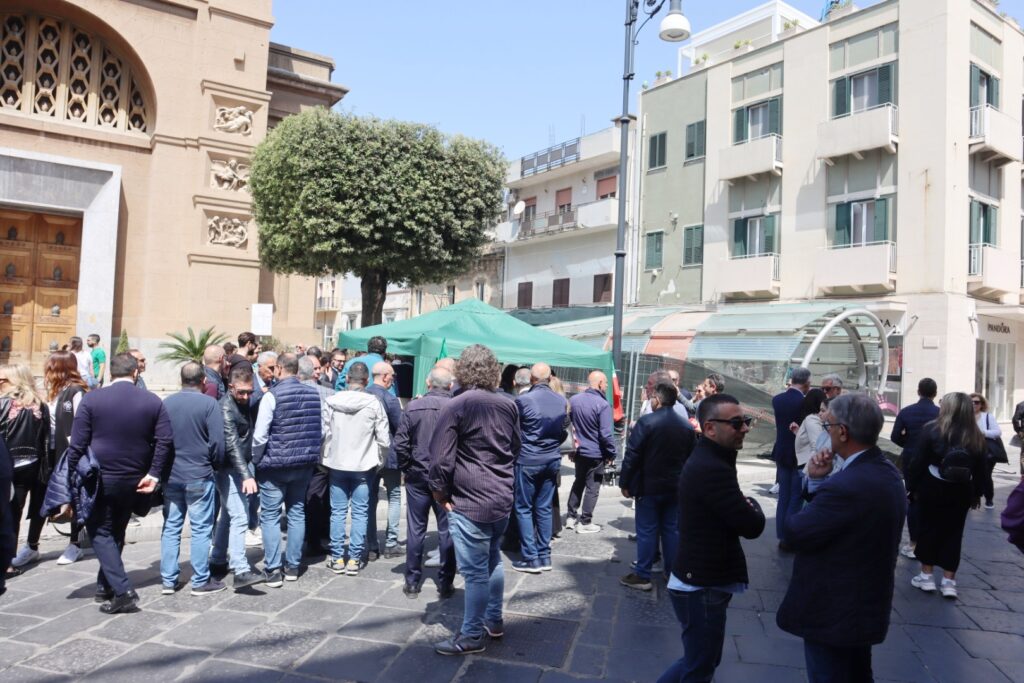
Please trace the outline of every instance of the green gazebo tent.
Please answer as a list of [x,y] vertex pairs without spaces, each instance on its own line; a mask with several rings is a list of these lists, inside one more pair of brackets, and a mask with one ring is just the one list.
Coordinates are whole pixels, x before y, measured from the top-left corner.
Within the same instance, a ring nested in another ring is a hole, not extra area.
[[[388,353],[415,358],[414,377],[415,391],[420,391],[433,364],[443,355],[457,357],[465,347],[478,343],[489,346],[502,364],[527,364],[545,362],[552,366],[603,370],[610,380],[613,375],[613,366],[611,353],[532,326],[476,299],[469,299],[436,311],[409,319],[339,333],[338,346],[365,351],[369,338],[379,335],[388,340]],[[611,384],[609,380],[609,400],[611,396]]]

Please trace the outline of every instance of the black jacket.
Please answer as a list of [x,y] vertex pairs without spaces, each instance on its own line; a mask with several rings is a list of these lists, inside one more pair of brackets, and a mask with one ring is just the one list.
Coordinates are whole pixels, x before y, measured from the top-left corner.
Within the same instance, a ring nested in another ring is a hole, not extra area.
[[691,425],[670,407],[663,407],[640,418],[634,426],[629,436],[619,478],[620,487],[628,491],[631,496],[660,495],[675,495],[684,463],[694,448],[695,434]]
[[54,464],[62,456],[69,445],[74,417],[74,401],[75,397],[85,392],[84,388],[75,384],[71,384],[60,391],[56,399],[54,412],[55,418],[55,425],[53,445],[53,458]]
[[796,554],[789,588],[777,614],[777,624],[781,629],[804,639],[827,645],[852,647],[878,644],[885,640],[889,624],[894,586],[894,572],[906,509],[906,493],[900,473],[885,457],[876,446],[862,453],[842,471],[828,478],[801,511],[788,517],[784,535]]
[[440,412],[452,399],[450,392],[432,388],[427,394],[410,402],[402,416],[398,430],[393,440],[392,449],[397,457],[398,468],[405,473],[406,482],[426,486],[428,481],[431,458],[430,444]]
[[707,587],[749,582],[745,557],[739,540],[740,536],[750,539],[759,537],[765,528],[765,516],[755,500],[743,496],[737,480],[736,465],[737,451],[725,448],[705,438],[700,438],[683,469],[678,488],[679,504],[679,543],[672,569],[676,577],[690,585]]
[[[942,438],[935,424],[929,424],[924,429],[919,439],[917,451],[908,472],[910,479],[920,487],[922,482],[940,481],[929,473],[929,466],[940,467],[949,446]],[[959,504],[968,505],[983,495],[984,484],[987,477],[987,451],[984,447],[981,451],[970,453],[972,457],[972,481],[968,483],[958,483],[941,481],[943,489],[955,497]],[[937,487],[928,487],[931,491],[935,491]]]
[[918,449],[918,445],[925,425],[938,417],[939,409],[931,399],[921,398],[914,404],[905,407],[901,409],[895,420],[890,439],[897,445],[903,448],[900,458],[900,465],[907,483],[908,489],[912,489],[914,481],[910,476],[911,464]]
[[225,467],[241,475],[243,481],[247,480],[252,478],[248,466],[252,458],[252,446],[254,426],[254,411],[247,401],[244,408],[240,408],[237,401],[228,393],[220,401],[223,417],[225,435],[224,439],[225,447],[224,461]]
[[1024,431],[1024,401],[1017,404],[1012,419],[1013,428],[1015,433],[1019,434]]
[[40,467],[39,481],[46,482],[52,469],[52,464],[49,459],[49,410],[47,404],[41,403],[38,418],[30,408],[18,409],[12,417],[13,400],[8,397],[0,399],[0,431],[15,467],[22,461],[37,461]]

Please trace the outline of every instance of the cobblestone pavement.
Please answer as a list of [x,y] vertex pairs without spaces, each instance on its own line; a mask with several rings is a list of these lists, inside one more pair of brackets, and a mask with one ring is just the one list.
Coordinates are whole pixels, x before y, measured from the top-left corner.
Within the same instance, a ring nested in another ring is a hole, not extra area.
[[[506,568],[506,635],[480,655],[463,658],[438,657],[429,647],[461,624],[463,592],[448,600],[438,600],[431,577],[416,601],[402,595],[402,560],[375,561],[358,577],[335,576],[314,559],[299,580],[276,590],[260,586],[246,594],[229,592],[195,598],[186,591],[161,597],[158,569],[158,514],[147,520],[137,542],[126,547],[124,555],[141,599],[142,612],[112,617],[102,615],[92,601],[97,563],[91,553],[74,566],[57,567],[54,562],[63,546],[58,537],[44,543],[44,561],[9,583],[9,592],[0,599],[0,679],[6,683],[73,679],[153,681],[287,681],[322,680],[443,682],[462,681],[563,683],[580,680],[653,681],[681,652],[678,626],[662,584],[646,595],[618,584],[634,556],[632,511],[613,489],[605,486],[595,518],[605,529],[595,536],[566,533],[553,546],[554,572],[525,576]],[[1024,681],[1024,556],[1006,542],[997,515],[1016,479],[1006,465],[997,470],[997,510],[971,512],[959,578],[960,599],[954,602],[921,593],[908,584],[917,566],[901,557],[889,638],[874,651],[877,680],[951,683]],[[774,615],[786,589],[791,560],[776,551],[771,519],[763,538],[746,544],[752,590],[734,600],[729,611],[724,657],[716,682],[805,681],[801,642],[776,628]],[[751,463],[741,471],[743,489],[756,495],[773,516],[775,498],[765,495],[774,470]],[[568,462],[561,490],[563,509],[572,475]]]

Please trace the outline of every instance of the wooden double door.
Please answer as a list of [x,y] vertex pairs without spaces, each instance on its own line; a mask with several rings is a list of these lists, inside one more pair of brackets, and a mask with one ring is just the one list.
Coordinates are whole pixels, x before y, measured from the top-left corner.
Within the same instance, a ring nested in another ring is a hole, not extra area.
[[27,362],[36,375],[41,375],[45,361],[52,348],[64,346],[75,332],[82,232],[81,218],[77,217],[28,212],[0,208],[0,363]]

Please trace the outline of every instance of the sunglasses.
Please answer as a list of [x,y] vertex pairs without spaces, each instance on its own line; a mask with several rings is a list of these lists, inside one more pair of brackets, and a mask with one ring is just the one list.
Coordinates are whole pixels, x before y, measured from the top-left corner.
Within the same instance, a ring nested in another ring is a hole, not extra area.
[[709,419],[705,422],[712,422],[729,424],[734,430],[739,430],[744,426],[750,427],[755,419],[749,416],[744,417],[737,417],[726,420],[727,419]]
[[833,427],[837,427],[846,426],[841,423],[833,423],[823,422],[822,424],[822,428],[826,430],[827,430]]
[[236,394],[240,396],[250,396],[255,392],[252,390],[247,390],[233,389],[232,391]]
[[976,405],[980,405],[982,401],[974,399],[973,401],[972,399],[972,403]]

